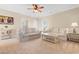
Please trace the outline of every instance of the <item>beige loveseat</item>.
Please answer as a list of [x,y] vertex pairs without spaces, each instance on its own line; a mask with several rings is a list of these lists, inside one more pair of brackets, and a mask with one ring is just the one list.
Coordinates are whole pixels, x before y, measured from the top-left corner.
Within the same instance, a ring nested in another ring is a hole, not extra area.
[[70,41],[79,42],[79,34],[75,33],[68,33],[67,36],[67,40]]

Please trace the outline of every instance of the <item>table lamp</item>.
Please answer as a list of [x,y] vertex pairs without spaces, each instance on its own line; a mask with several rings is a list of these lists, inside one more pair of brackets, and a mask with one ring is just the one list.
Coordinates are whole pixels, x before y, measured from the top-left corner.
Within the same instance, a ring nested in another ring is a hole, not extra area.
[[75,28],[79,25],[78,24],[77,22],[73,22],[71,25],[73,28],[73,33],[77,33],[76,32]]

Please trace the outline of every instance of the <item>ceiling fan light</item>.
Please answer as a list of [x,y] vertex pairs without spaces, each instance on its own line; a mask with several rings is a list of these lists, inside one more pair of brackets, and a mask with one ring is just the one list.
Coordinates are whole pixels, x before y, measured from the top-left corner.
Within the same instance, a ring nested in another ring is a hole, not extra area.
[[35,10],[33,11],[37,13],[38,11],[39,10]]

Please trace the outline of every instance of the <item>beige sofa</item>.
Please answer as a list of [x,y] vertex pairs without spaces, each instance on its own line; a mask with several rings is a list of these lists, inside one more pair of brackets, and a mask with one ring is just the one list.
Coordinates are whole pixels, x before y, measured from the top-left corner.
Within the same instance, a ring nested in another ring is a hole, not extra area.
[[[47,33],[48,35],[43,34],[43,39],[45,39],[46,40],[47,39],[49,41],[53,42],[54,38],[56,42],[56,40],[67,40],[66,33],[65,33],[66,31],[65,28],[53,28],[47,31],[43,31],[43,33]],[[49,37],[50,39],[47,39]],[[51,40],[50,39],[51,39]]]
[[40,31],[38,31],[34,29],[30,28],[31,29],[27,29],[25,33],[21,32],[19,34],[20,40],[21,42],[25,42],[29,40],[37,39],[40,38],[41,34]]
[[79,42],[79,34],[73,33],[68,33],[67,36],[67,40],[70,41]]

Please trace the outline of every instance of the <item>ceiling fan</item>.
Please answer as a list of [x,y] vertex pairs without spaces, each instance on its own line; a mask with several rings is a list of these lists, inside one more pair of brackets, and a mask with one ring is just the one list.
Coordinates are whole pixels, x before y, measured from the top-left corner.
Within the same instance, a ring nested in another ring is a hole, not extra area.
[[28,10],[32,9],[34,13],[35,11],[35,13],[38,12],[42,12],[42,9],[45,7],[38,4],[32,4],[32,8],[28,8]]

